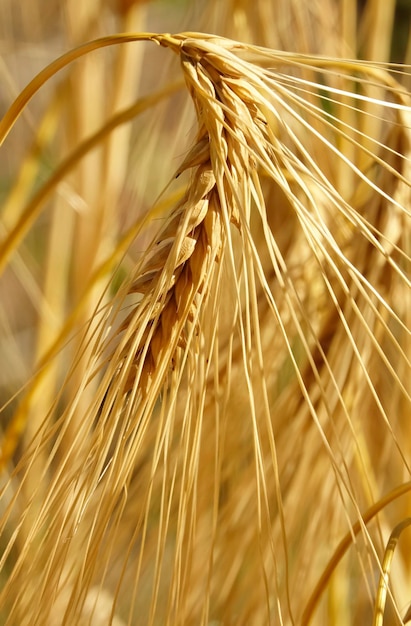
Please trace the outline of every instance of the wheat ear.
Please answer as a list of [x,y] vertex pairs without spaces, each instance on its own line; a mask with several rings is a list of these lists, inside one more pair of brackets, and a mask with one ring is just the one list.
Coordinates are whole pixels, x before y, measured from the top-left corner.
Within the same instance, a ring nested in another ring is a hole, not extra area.
[[189,187],[181,202],[176,206],[157,235],[138,268],[137,274],[129,289],[129,293],[138,293],[143,295],[136,311],[129,315],[120,330],[127,330],[128,337],[116,357],[121,364],[119,372],[126,370],[124,391],[129,392],[135,385],[144,395],[152,385],[154,374],[158,374],[158,380],[162,381],[174,364],[176,349],[185,347],[188,337],[188,325],[197,319],[197,306],[206,292],[214,266],[218,260],[224,237],[224,229],[232,222],[238,225],[238,210],[230,187],[224,179],[224,171],[232,172],[236,149],[226,129],[227,116],[216,92],[211,69],[204,64],[198,50],[191,50],[184,45],[180,51],[183,71],[195,105],[199,127],[197,141],[176,173],[177,177],[188,168],[193,170]]

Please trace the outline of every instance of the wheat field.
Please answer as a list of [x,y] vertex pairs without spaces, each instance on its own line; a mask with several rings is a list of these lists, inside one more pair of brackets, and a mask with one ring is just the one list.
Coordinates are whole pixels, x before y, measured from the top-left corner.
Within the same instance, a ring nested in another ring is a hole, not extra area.
[[0,468],[0,623],[9,626],[304,626],[399,625],[411,621],[411,68],[410,7],[407,1],[299,0],[159,1],[107,0],[50,2],[0,1]]

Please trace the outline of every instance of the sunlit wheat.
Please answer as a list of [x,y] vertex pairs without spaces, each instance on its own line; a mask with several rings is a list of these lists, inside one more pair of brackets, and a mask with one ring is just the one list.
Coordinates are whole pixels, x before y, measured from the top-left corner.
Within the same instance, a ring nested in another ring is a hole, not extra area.
[[[169,166],[174,173],[158,198],[106,247],[99,247],[88,270],[75,308],[44,351],[9,416],[3,448],[4,477],[0,525],[3,547],[1,604],[6,624],[307,624],[317,610],[315,623],[338,623],[338,602],[347,603],[343,615],[358,624],[373,614],[376,598],[387,531],[396,525],[389,508],[394,502],[405,520],[410,482],[410,273],[411,213],[410,166],[411,106],[398,69],[386,65],[277,51],[220,37],[189,32],[176,35],[144,33],[107,37],[74,49],[40,73],[9,109],[0,125],[2,139],[11,134],[28,101],[62,69],[115,45],[160,45],[162,55],[177,55],[183,82],[141,99],[122,113],[117,111],[89,139],[83,139],[2,232],[2,268],[12,267],[27,234],[46,210],[45,201],[85,158],[117,128],[184,89],[193,103],[196,125],[189,147]],[[55,395],[40,403],[42,386],[52,379]],[[406,613],[390,591],[394,614]],[[404,561],[400,584],[407,580],[409,565]],[[37,406],[35,428],[28,425]],[[115,283],[115,269],[121,274],[122,284]]]

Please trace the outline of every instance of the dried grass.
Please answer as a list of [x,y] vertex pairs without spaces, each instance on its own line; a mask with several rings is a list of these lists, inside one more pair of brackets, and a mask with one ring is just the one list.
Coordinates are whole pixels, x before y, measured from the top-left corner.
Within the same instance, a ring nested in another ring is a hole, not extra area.
[[[399,68],[380,63],[335,58],[344,48],[340,39],[327,38],[328,56],[313,56],[314,27],[298,37],[298,54],[190,31],[174,36],[143,33],[104,37],[74,49],[41,72],[14,103],[0,124],[5,150],[30,99],[61,70],[79,59],[79,67],[67,77],[76,87],[72,105],[64,83],[47,111],[37,141],[55,137],[54,115],[73,117],[73,132],[63,139],[66,157],[33,195],[35,175],[19,178],[7,199],[0,258],[5,275],[27,265],[28,235],[45,221],[50,244],[43,265],[48,270],[37,303],[35,364],[10,408],[3,446],[1,617],[6,624],[309,624],[352,624],[375,620],[393,623],[406,613],[409,572],[407,533],[397,548],[398,569],[390,572],[392,549],[384,546],[394,527],[397,539],[409,516],[410,412],[410,96],[400,82]],[[94,118],[81,95],[91,75],[99,97],[104,91],[107,53],[117,48],[119,68],[134,58],[127,46],[147,51],[144,41],[163,56],[176,55],[183,80],[135,101],[129,91]],[[163,159],[167,123],[179,116],[165,100],[175,98],[176,89],[185,89],[193,103],[197,130],[183,155],[181,132],[187,132],[188,122],[178,126],[176,144]],[[136,185],[142,210],[124,220],[121,189],[134,142],[156,160],[139,164],[146,180]],[[250,3],[233,3],[233,24],[249,28],[244,40],[269,42],[261,7],[254,14]],[[147,146],[139,144],[135,126],[116,132],[132,119],[136,126],[152,106],[157,133],[147,142],[142,123],[138,128]],[[298,20],[297,3],[279,3],[277,18]],[[80,199],[84,209],[68,215],[60,181],[66,183],[71,206]],[[321,31],[321,9],[314,3],[310,17]],[[226,9],[211,2],[214,17]],[[38,163],[32,151],[26,163]],[[343,18],[345,33],[353,27]],[[370,27],[365,13],[363,31]]]

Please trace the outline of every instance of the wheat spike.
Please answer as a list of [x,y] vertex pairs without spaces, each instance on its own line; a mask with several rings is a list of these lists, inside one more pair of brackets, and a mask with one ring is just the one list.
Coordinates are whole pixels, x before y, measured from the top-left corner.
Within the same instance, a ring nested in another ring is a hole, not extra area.
[[[164,226],[156,235],[156,240],[146,254],[129,291],[144,295],[139,303],[137,316],[133,312],[123,325],[122,330],[131,326],[138,330],[122,348],[122,354],[116,356],[130,368],[124,390],[129,391],[134,384],[144,393],[156,370],[161,369],[161,376],[165,376],[167,365],[173,362],[175,349],[186,344],[186,323],[197,318],[196,304],[205,284],[209,283],[213,267],[218,260],[224,237],[224,231],[231,223],[239,225],[238,208],[239,181],[244,177],[244,172],[256,167],[247,151],[247,141],[258,142],[258,135],[262,135],[250,112],[229,84],[230,79],[238,78],[238,71],[228,66],[221,68],[203,60],[204,55],[196,42],[191,46],[185,42],[181,49],[182,68],[196,108],[200,131],[196,143],[178,170],[177,176],[190,167],[194,169],[188,190],[183,199],[171,213]],[[216,88],[213,80],[217,75],[226,79],[227,83]],[[251,124],[246,138],[240,124],[241,120],[246,124]],[[132,359],[127,358],[131,352],[135,355]]]

